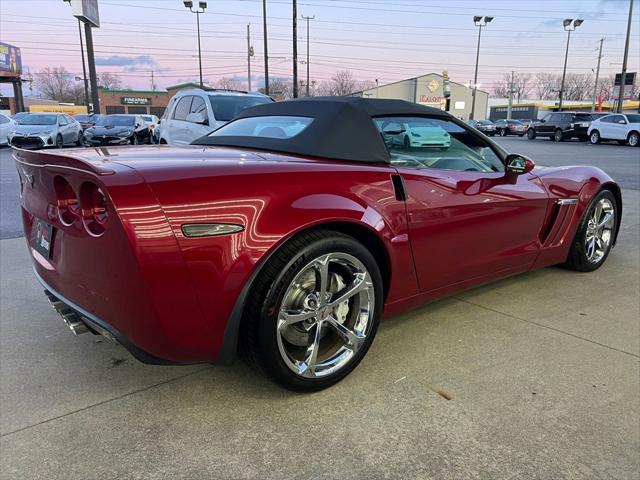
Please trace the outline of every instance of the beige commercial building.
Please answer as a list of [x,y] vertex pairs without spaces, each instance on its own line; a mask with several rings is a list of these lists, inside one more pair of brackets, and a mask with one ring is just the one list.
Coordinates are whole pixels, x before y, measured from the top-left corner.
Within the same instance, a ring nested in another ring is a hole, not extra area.
[[[425,75],[375,87],[364,91],[354,93],[353,95],[371,98],[377,98],[400,99],[445,110],[445,100],[443,88],[443,75],[431,73]],[[469,119],[471,111],[472,95],[472,88],[456,82],[450,81],[450,113],[461,119]],[[474,118],[479,119],[486,118],[489,94],[481,90],[477,90]]]

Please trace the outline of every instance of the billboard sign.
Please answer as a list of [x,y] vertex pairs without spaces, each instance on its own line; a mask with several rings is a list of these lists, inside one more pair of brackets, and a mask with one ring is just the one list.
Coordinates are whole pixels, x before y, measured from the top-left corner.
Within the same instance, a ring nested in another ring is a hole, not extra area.
[[72,9],[73,15],[83,22],[95,27],[100,27],[99,20],[98,0],[71,0]]
[[[636,72],[627,72],[625,76],[624,88],[623,93],[623,99],[628,100],[632,98],[636,77]],[[621,72],[615,75],[614,86],[618,87],[617,92],[621,84],[622,76]]]
[[18,77],[22,72],[21,52],[20,48],[14,46],[6,43],[0,42],[0,75]]

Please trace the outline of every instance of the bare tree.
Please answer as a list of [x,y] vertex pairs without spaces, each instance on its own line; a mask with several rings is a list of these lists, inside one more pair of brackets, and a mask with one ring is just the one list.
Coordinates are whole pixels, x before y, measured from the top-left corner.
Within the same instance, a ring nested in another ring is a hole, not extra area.
[[237,79],[230,77],[223,77],[214,83],[215,88],[223,89],[228,90],[243,90],[244,84],[243,82]]
[[75,76],[71,73],[62,67],[47,67],[41,70],[34,75],[34,85],[42,97],[66,103],[84,104],[84,97],[83,86],[75,81]]
[[345,96],[358,90],[359,83],[353,76],[353,74],[348,70],[340,70],[333,75],[329,81],[323,82],[318,88],[321,95],[340,96]]
[[97,81],[98,85],[110,90],[116,90],[122,88],[122,82],[120,78],[116,74],[108,73],[99,73]]
[[557,74],[544,72],[539,72],[535,74],[535,90],[539,99],[547,100],[557,98],[561,80],[561,76]]

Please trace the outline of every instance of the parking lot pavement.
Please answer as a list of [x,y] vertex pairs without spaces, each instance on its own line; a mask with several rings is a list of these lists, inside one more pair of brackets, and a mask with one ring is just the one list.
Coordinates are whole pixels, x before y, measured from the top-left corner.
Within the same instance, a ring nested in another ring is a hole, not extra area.
[[123,348],[88,334],[74,338],[49,306],[33,276],[23,238],[0,240],[0,479],[146,479],[393,478],[509,479],[530,478],[636,478],[640,469],[640,242],[640,191],[624,190],[625,208],[619,243],[602,269],[586,275],[554,267],[529,273],[461,294],[383,323],[374,345],[360,366],[342,382],[329,390],[304,396],[279,389],[240,362],[232,366],[157,367],[139,364]]

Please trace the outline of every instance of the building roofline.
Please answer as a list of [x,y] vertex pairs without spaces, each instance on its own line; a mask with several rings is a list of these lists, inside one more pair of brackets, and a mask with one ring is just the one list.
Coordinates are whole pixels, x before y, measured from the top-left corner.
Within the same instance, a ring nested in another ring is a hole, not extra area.
[[[425,74],[398,81],[388,83],[367,89],[350,93],[349,96],[357,95],[358,94],[362,94],[366,91],[374,90],[381,87],[394,85],[411,81],[419,79],[419,78],[431,75],[436,75],[444,79],[443,75],[435,72],[430,72]],[[468,88],[463,84],[456,82],[450,79],[450,83],[460,86]],[[479,89],[477,90],[488,95],[489,93],[486,91]]]
[[144,94],[153,95],[164,94],[169,93],[166,91],[159,90],[153,91],[142,90],[124,89],[110,89],[106,87],[100,86],[99,85],[98,89],[106,93],[127,93]]

